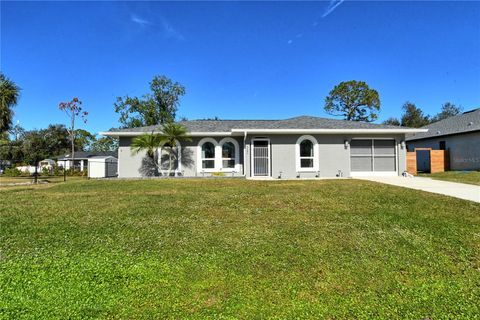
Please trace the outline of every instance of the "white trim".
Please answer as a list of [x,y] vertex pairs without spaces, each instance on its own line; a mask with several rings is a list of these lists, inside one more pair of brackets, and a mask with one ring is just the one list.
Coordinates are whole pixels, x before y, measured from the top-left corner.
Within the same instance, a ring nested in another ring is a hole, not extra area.
[[[270,139],[268,138],[255,138],[251,139],[250,155],[251,161],[251,165],[250,176],[253,178],[264,177],[271,177],[271,148]],[[267,176],[262,176],[264,175],[259,176],[255,176],[254,163],[254,142],[257,141],[267,141],[268,143],[268,150],[267,148],[268,154],[267,152],[268,157]]]
[[247,146],[246,142],[247,136],[247,132],[244,132],[243,143],[243,157],[242,172],[243,176],[246,176],[246,169],[247,163],[246,159],[247,153]]
[[[310,135],[303,135],[297,139],[295,146],[295,156],[296,168],[296,172],[318,172],[319,170],[319,151],[318,142],[315,137],[314,137]],[[301,165],[300,148],[300,144],[305,140],[310,140],[313,144],[313,167],[309,168],[302,168]]]
[[[412,128],[390,129],[304,129],[298,128],[300,129],[231,129],[231,131],[221,132],[189,132],[185,135],[194,137],[197,136],[232,136],[241,135],[246,133],[255,134],[283,134],[287,133],[292,134],[313,134],[317,133],[328,134],[337,134],[341,133],[348,134],[373,133],[378,134],[394,134],[415,133],[428,132],[428,129]],[[129,137],[152,133],[152,132],[131,131],[129,132],[99,132],[100,135],[114,137]],[[161,131],[153,131],[154,134],[161,134]]]
[[[100,135],[112,137],[133,137],[145,134],[162,134],[162,132],[160,131],[153,131],[148,132],[136,131],[135,132],[131,131],[129,132],[99,132]],[[188,132],[187,131],[186,136],[196,137],[211,136],[233,136],[232,132],[228,131],[229,132]]]
[[[227,138],[224,138],[218,143],[219,153],[220,162],[218,167],[219,167],[222,172],[239,172],[240,170],[239,165],[240,167],[240,161],[239,156],[240,150],[238,142],[234,139],[230,137],[225,137]],[[234,159],[235,163],[234,168],[223,168],[223,144],[227,142],[229,142],[233,143],[235,150],[235,157]]]
[[232,129],[231,131],[232,133],[247,132],[251,134],[260,134],[264,133],[277,134],[282,134],[287,133],[296,134],[321,133],[328,134],[349,133],[353,134],[364,133],[373,133],[377,134],[384,133],[390,134],[399,133],[404,133],[427,132],[429,129],[406,128],[404,129]]
[[[221,158],[221,154],[220,156],[218,150],[219,145],[217,141],[214,139],[209,137],[205,137],[198,142],[197,147],[197,173],[208,172],[215,172],[219,171],[218,161],[219,155]],[[214,168],[203,168],[202,165],[202,145],[207,142],[211,142],[214,146]]]
[[351,171],[351,177],[359,177],[378,176],[398,176],[398,175],[397,171],[381,171],[369,172],[371,171],[363,172],[355,172]]

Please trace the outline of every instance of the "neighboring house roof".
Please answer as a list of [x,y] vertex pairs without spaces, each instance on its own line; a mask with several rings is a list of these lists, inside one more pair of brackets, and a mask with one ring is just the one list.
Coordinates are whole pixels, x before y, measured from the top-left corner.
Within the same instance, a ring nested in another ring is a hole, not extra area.
[[429,132],[423,132],[417,133],[407,138],[407,141],[411,141],[455,134],[468,133],[466,132],[479,131],[480,129],[480,108],[465,112],[459,115],[455,116],[430,124],[421,128],[427,128]]
[[[85,160],[94,157],[100,156],[104,156],[106,157],[111,156],[117,158],[118,151],[94,152],[90,152],[78,151],[77,153],[76,151],[73,159],[80,160]],[[70,160],[72,159],[71,154],[65,154],[67,155],[62,155],[57,157],[58,160]]]
[[[389,125],[375,124],[357,121],[351,121],[332,119],[309,116],[301,116],[282,120],[203,120],[181,121],[179,123],[186,127],[190,135],[223,135],[240,134],[245,132],[252,133],[292,133],[301,131],[310,132],[345,132],[352,131],[357,132],[364,131],[368,132],[377,131],[386,131],[391,132],[395,131],[402,132],[416,132],[420,129],[414,129]],[[117,129],[101,133],[102,135],[111,136],[132,136],[144,133],[161,132],[162,125],[135,128]]]
[[94,156],[89,158],[89,162],[106,162],[107,159],[113,159],[117,160],[117,157],[113,156]]

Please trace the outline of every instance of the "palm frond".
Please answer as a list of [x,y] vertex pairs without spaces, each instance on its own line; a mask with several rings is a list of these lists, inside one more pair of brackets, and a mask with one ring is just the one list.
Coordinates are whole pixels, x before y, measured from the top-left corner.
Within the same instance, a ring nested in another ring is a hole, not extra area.
[[161,135],[152,133],[150,134],[144,134],[133,139],[130,147],[134,155],[140,153],[138,152],[146,151],[149,157],[153,157],[156,149],[161,147],[164,143],[164,139]]

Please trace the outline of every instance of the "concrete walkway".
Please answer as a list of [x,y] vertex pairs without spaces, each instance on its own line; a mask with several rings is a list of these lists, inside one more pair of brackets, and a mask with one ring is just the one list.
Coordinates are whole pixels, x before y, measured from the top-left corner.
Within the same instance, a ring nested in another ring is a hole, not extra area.
[[472,201],[480,203],[480,186],[475,185],[451,182],[431,179],[430,178],[416,177],[412,178],[396,177],[363,177],[358,179],[373,181],[392,185],[435,193]]

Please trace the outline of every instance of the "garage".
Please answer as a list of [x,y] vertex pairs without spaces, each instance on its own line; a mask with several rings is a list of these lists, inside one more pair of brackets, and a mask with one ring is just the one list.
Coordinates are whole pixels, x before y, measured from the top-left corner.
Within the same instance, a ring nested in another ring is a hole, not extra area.
[[117,158],[110,156],[95,156],[88,159],[88,178],[98,178],[117,177],[117,162],[118,162]]
[[397,166],[395,140],[393,139],[352,139],[350,143],[350,152],[351,174],[352,176],[381,175],[397,175]]

